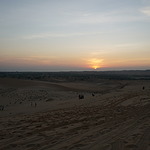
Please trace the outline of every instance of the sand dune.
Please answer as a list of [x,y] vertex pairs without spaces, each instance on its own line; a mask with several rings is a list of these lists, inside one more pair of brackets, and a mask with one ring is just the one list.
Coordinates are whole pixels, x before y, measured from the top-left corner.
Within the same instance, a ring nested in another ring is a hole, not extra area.
[[[12,79],[0,79],[0,105],[4,105],[4,110],[0,110],[0,150],[21,150],[19,149],[31,150],[35,149],[42,150],[79,150],[77,149],[86,150],[150,150],[150,81],[144,81],[140,80],[135,81],[121,80],[102,80],[97,83],[79,82],[68,82],[54,83],[39,81],[35,81]],[[78,94],[84,94],[84,99],[78,99]],[[146,89],[142,89],[143,85]],[[91,96],[93,92],[95,96]]]

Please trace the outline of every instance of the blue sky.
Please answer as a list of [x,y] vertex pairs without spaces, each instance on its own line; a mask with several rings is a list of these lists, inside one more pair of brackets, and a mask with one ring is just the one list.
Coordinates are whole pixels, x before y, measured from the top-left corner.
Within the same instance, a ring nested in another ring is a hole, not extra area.
[[53,71],[76,70],[90,70],[94,69],[101,70],[124,69],[149,69],[150,63],[150,1],[148,0],[75,0],[77,1],[71,0],[0,0],[0,70],[14,71],[18,70],[25,71]]

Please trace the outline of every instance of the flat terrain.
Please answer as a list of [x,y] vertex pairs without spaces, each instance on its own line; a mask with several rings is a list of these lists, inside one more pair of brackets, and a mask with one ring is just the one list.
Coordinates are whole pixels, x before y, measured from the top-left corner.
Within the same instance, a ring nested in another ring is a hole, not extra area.
[[[102,79],[94,82],[86,80],[82,81],[68,81],[55,82],[45,81],[27,80],[11,78],[0,78],[0,150],[58,150],[150,150],[150,80],[116,80]],[[78,99],[79,94],[84,95],[84,99]]]

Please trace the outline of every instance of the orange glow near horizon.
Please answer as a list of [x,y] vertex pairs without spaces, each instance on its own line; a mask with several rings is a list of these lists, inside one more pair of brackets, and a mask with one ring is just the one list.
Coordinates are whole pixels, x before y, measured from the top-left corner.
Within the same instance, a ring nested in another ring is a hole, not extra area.
[[[101,69],[101,70],[105,69],[109,68],[107,69],[114,68],[112,69],[119,68],[133,68],[147,66],[150,64],[149,58],[145,58],[137,59],[139,58],[129,59],[124,59],[120,58],[116,59],[108,58],[103,57],[103,58],[85,56],[85,58],[81,57],[72,57],[48,56],[43,55],[43,56],[36,55],[32,55],[30,56],[24,56],[19,57],[9,56],[4,56],[4,57],[0,59],[0,66],[3,67],[3,66],[7,67],[25,68],[29,67],[29,69],[32,68],[47,68],[47,70],[52,68],[53,69],[59,70],[64,69],[68,70],[66,68],[74,70],[83,70],[90,69],[97,70]],[[140,65],[139,63],[140,61]]]
[[96,70],[96,69],[101,67],[96,66],[91,66],[94,67],[92,68]]
[[103,60],[104,59],[93,58],[91,59],[89,59],[88,62],[89,67],[96,70],[96,69],[101,68]]

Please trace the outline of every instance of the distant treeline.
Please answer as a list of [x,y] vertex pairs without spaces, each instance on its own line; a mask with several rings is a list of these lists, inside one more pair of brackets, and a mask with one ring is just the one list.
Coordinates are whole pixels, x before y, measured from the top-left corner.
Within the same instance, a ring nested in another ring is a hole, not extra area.
[[150,70],[146,70],[142,71],[141,70],[137,70],[135,71],[89,71],[71,72],[0,72],[0,77],[3,78],[16,78],[21,79],[36,80],[49,81],[53,82],[76,81],[88,81],[86,80],[92,81],[96,81],[99,79],[119,80],[150,80]]

